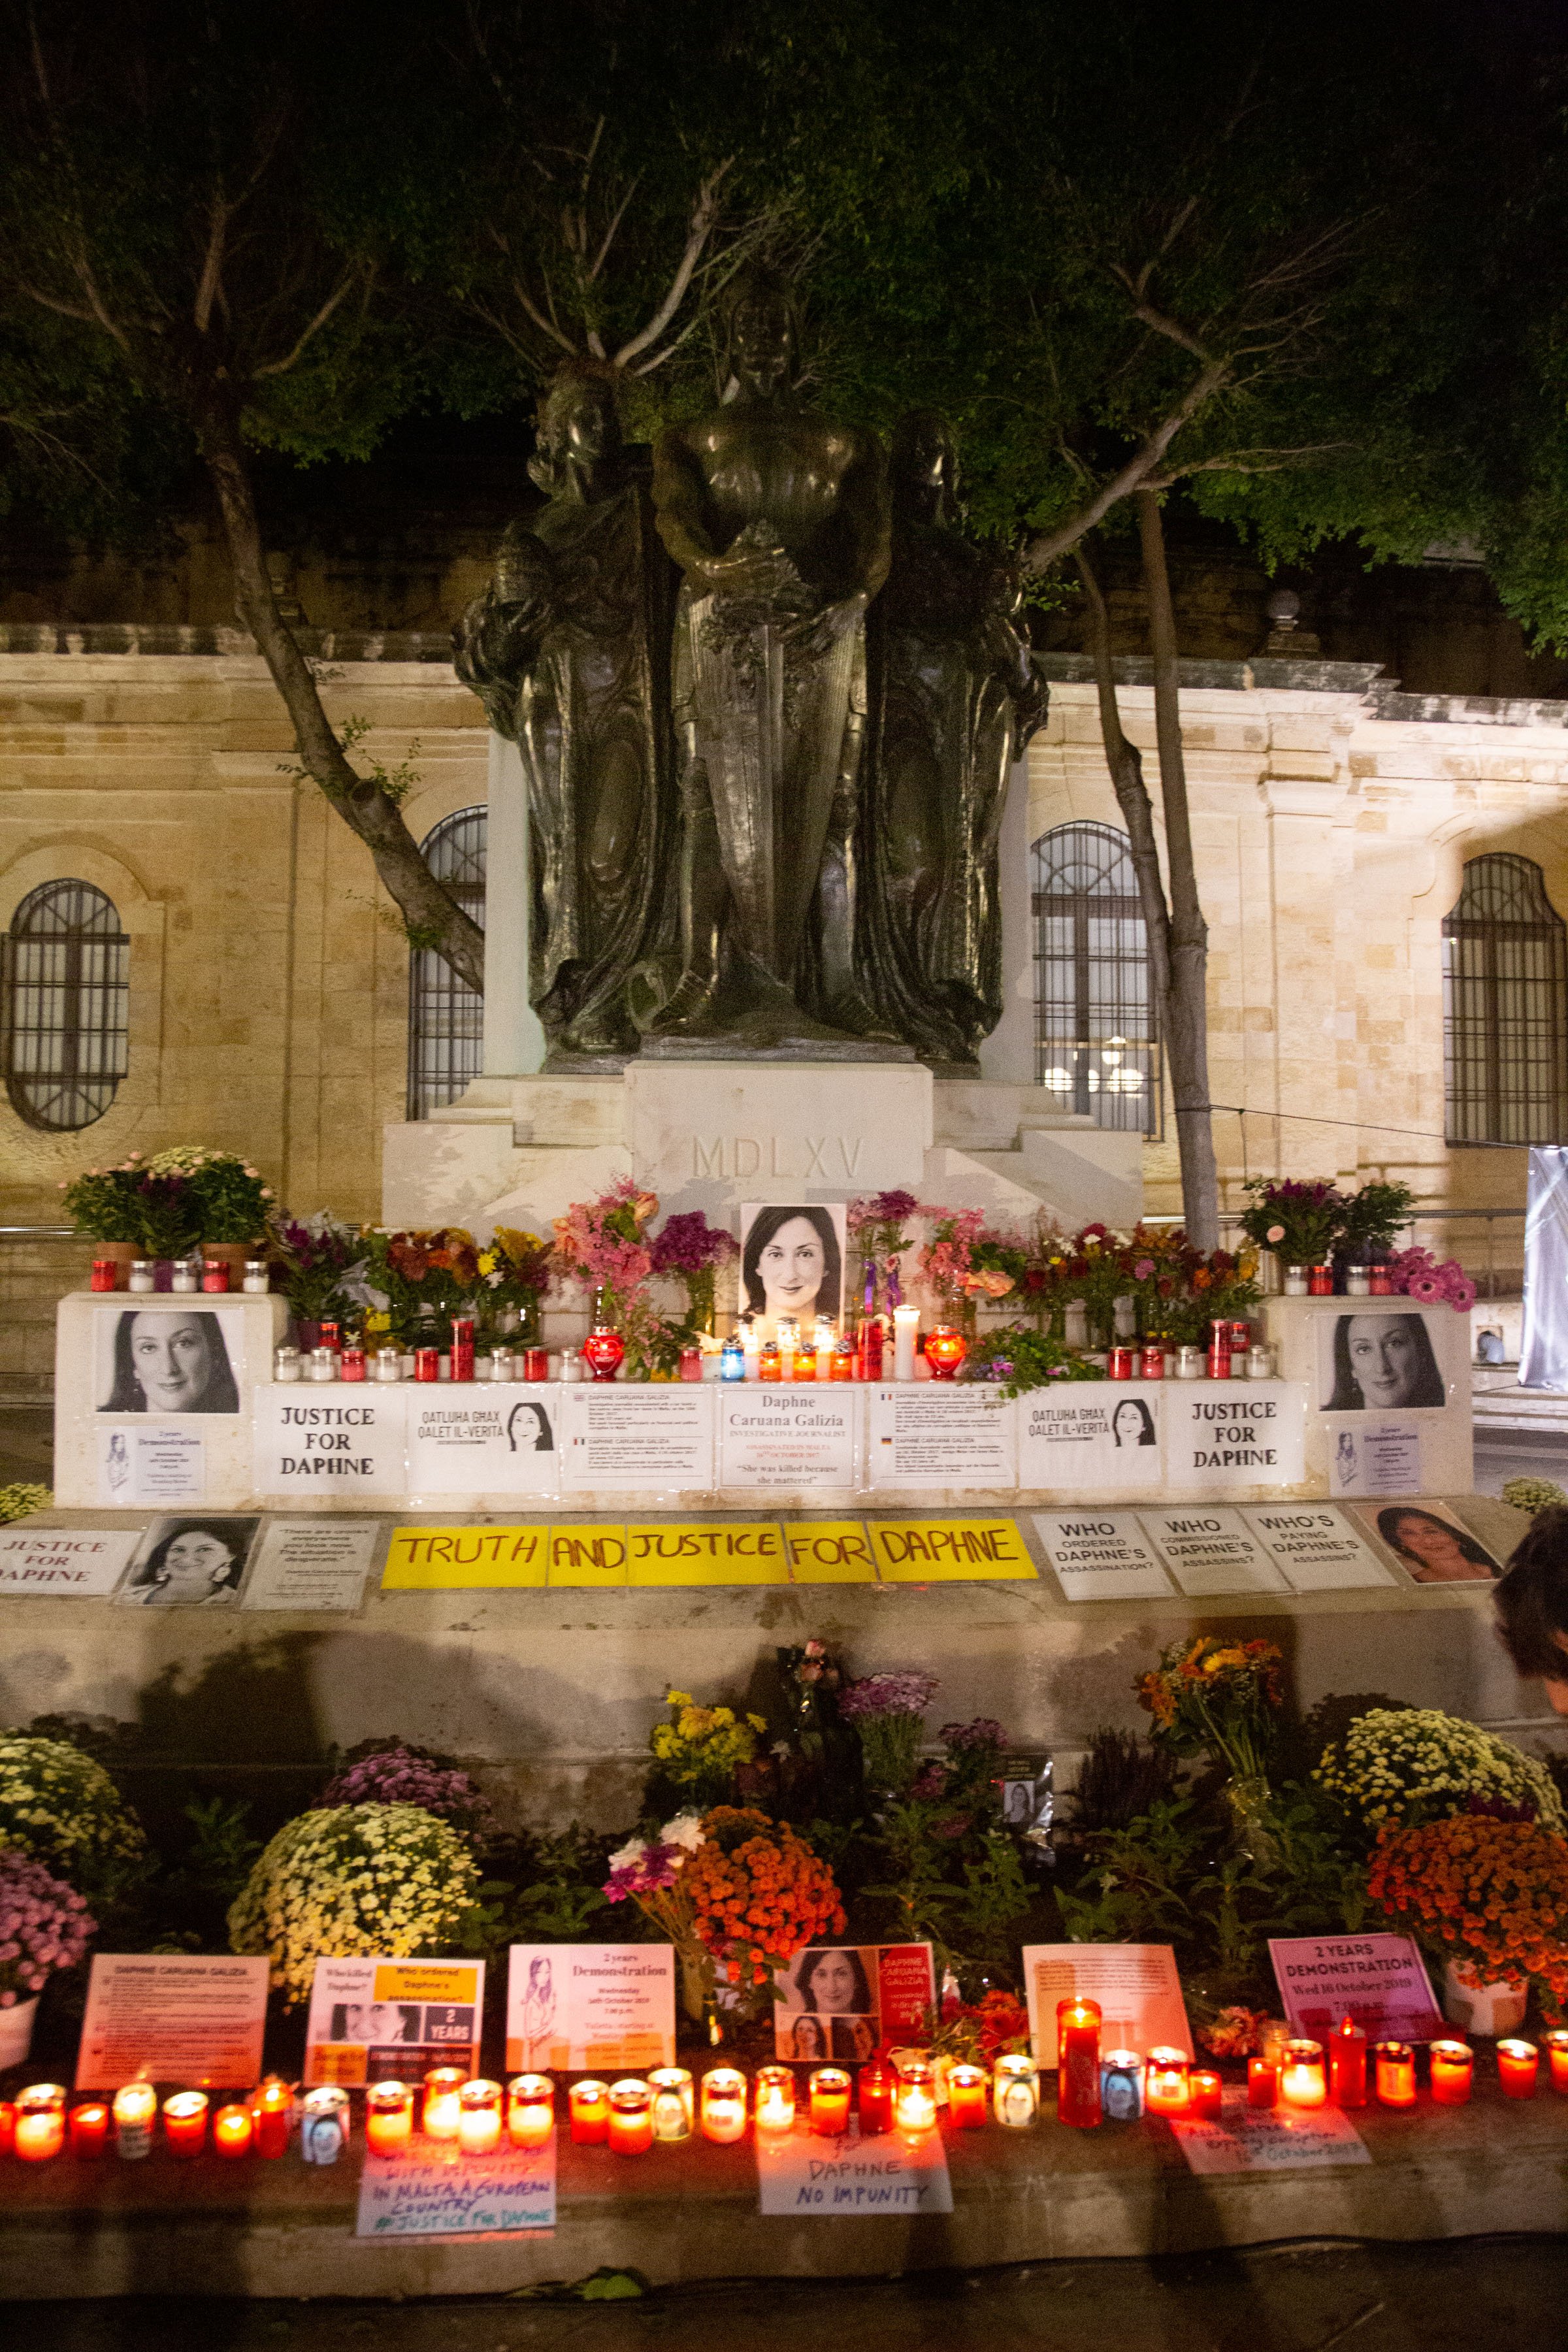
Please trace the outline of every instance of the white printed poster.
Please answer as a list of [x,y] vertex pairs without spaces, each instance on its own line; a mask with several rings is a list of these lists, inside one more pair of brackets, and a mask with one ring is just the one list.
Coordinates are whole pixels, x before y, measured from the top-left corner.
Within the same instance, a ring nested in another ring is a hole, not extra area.
[[1414,1421],[1369,1419],[1363,1423],[1330,1423],[1327,1427],[1330,1492],[1338,1497],[1390,1496],[1421,1492],[1424,1482],[1421,1425]]
[[267,1384],[257,1387],[254,1402],[254,1474],[258,1495],[318,1496],[333,1506],[363,1496],[402,1496],[405,1491],[405,1401],[412,1390],[400,1385],[336,1382],[330,1384]]
[[580,1383],[560,1388],[561,1485],[565,1491],[709,1491],[713,1482],[715,1412],[712,1383]]
[[1107,1600],[1172,1598],[1172,1584],[1133,1513],[1082,1511],[1033,1515],[1035,1528],[1067,1600],[1075,1602]]
[[1165,1460],[1168,1483],[1217,1493],[1300,1484],[1305,1476],[1304,1445],[1307,1386],[1302,1381],[1249,1381],[1175,1382],[1165,1398]]
[[861,1391],[848,1382],[788,1386],[746,1381],[717,1384],[721,1486],[741,1487],[853,1486],[856,1474],[856,1430]]
[[1394,1580],[1365,1541],[1340,1510],[1329,1505],[1288,1503],[1243,1508],[1241,1516],[1267,1554],[1283,1572],[1294,1592],[1392,1586]]
[[356,2238],[408,2242],[466,2242],[552,2233],[556,2217],[557,2144],[553,2136],[542,2147],[518,2148],[504,2142],[482,2158],[428,2145],[391,2158],[367,2154],[361,2177],[355,2228]]
[[1172,1946],[1155,1944],[1067,1944],[1025,1947],[1022,1951],[1032,2047],[1038,2066],[1055,2071],[1058,2060],[1057,2011],[1058,2001],[1081,1996],[1097,2001],[1101,2011],[1101,2050],[1131,2050],[1145,2055],[1153,2048],[1175,2049],[1191,2060],[1194,2053]]
[[141,1529],[29,1528],[16,1525],[0,1530],[0,1596],[40,1595],[70,1598],[105,1597],[112,1591],[141,1540]]
[[1253,1592],[1287,1592],[1290,1589],[1283,1573],[1246,1525],[1237,1508],[1195,1505],[1139,1513],[1145,1533],[1153,1542],[1184,1593],[1190,1597]]
[[540,1384],[443,1383],[407,1391],[408,1492],[416,1496],[488,1493],[522,1496],[552,1496],[557,1492],[560,1454],[557,1429],[561,1387]]
[[1016,1419],[1013,1402],[989,1391],[986,1385],[925,1381],[878,1385],[869,1391],[868,1472],[872,1488],[901,1487],[984,1491],[1013,1488],[1016,1483]]
[[323,1958],[316,1962],[307,2022],[305,2083],[358,2087],[384,2078],[419,2082],[427,2070],[460,2064],[472,2075],[479,2072],[485,1969],[483,1961],[426,1961],[372,1956],[347,1958]]
[[247,1610],[357,1612],[361,1607],[380,1531],[380,1522],[332,1518],[269,1520],[266,1522],[251,1573],[243,1593],[242,1606]]
[[78,2090],[113,2090],[139,2077],[188,2088],[249,2089],[260,2079],[269,1967],[267,1958],[100,1954],[92,1958],[74,2084]]
[[1164,1382],[1076,1382],[1039,1388],[1016,1400],[1018,1485],[1026,1489],[1143,1491],[1159,1487],[1162,1476],[1161,1429]]
[[584,2071],[598,2074],[637,2074],[675,2063],[675,1954],[669,1945],[595,1946],[559,1943],[510,1948],[506,2033],[506,2073]]
[[200,1430],[184,1427],[136,1423],[97,1427],[99,1502],[110,1507],[127,1508],[161,1503],[202,1502],[205,1494],[205,1444]]

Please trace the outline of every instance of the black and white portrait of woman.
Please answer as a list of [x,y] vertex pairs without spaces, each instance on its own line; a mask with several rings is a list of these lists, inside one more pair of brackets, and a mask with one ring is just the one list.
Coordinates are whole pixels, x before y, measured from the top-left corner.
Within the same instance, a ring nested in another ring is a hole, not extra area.
[[548,1453],[553,1451],[553,1438],[549,1416],[543,1403],[525,1399],[513,1406],[507,1421],[506,1431],[510,1451],[514,1454],[531,1452]]
[[761,1318],[767,1330],[783,1316],[807,1327],[820,1315],[837,1322],[842,1314],[846,1213],[842,1204],[745,1206],[742,1212],[742,1310]]
[[117,1598],[122,1605],[216,1607],[234,1604],[248,1552],[260,1521],[255,1516],[168,1518],[155,1523],[149,1534],[144,1557],[134,1563]]
[[1320,1328],[1320,1349],[1327,1342],[1328,1361],[1322,1366],[1324,1412],[1384,1411],[1444,1407],[1447,1401],[1447,1389],[1424,1315],[1408,1311],[1346,1313],[1333,1319],[1331,1339],[1327,1323]]
[[238,1393],[223,1323],[237,1320],[209,1310],[180,1307],[148,1310],[128,1309],[102,1318],[99,1332],[100,1412],[166,1415],[237,1413]]
[[1146,1401],[1135,1397],[1124,1397],[1116,1404],[1111,1416],[1111,1433],[1115,1445],[1120,1449],[1157,1446],[1158,1440],[1152,1414]]

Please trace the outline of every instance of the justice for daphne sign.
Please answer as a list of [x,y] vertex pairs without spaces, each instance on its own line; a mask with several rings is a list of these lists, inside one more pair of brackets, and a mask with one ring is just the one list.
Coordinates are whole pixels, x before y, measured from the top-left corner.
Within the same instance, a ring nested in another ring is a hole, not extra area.
[[255,1398],[255,1483],[258,1495],[311,1493],[334,1498],[382,1494],[401,1496],[405,1488],[405,1454],[408,1391],[400,1387],[335,1383],[331,1386],[269,1384],[257,1388]]
[[1304,1477],[1305,1386],[1295,1381],[1250,1381],[1228,1383],[1186,1382],[1173,1384],[1165,1397],[1165,1475],[1170,1485],[1200,1487],[1208,1493],[1299,1484]]

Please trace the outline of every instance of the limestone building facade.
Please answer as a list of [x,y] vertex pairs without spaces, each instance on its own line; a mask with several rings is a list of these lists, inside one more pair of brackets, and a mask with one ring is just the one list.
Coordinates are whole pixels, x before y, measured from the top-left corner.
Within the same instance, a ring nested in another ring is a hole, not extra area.
[[[291,1209],[378,1216],[382,1129],[410,1116],[409,946],[362,848],[293,762],[290,730],[261,662],[231,631],[11,626],[0,632],[0,933],[5,936],[0,1223],[57,1221],[59,1181],[84,1167],[192,1139],[239,1150],[263,1166]],[[1218,1160],[1230,1205],[1247,1172],[1399,1175],[1432,1210],[1521,1210],[1528,1139],[1556,1139],[1568,1121],[1562,915],[1568,911],[1568,704],[1406,696],[1365,664],[1257,662],[1185,664],[1182,712],[1209,944],[1211,1071]],[[439,635],[322,639],[329,710],[369,721],[363,753],[416,772],[405,812],[417,838],[486,805],[489,743],[479,703],[457,682]],[[1142,1126],[1146,1206],[1168,1213],[1179,1206],[1173,1139],[1157,1110],[1157,1050],[1095,1008],[1101,974],[1076,970],[1077,1005],[1100,1034],[1074,1035],[1072,956],[1137,961],[1125,908],[1097,908],[1089,887],[1072,944],[1057,923],[1038,968],[1058,1005],[1039,1046],[1039,1072],[1074,1106],[1103,1123]],[[1050,655],[1051,717],[1028,755],[1028,830],[1040,916],[1069,867],[1050,845],[1089,844],[1114,884],[1120,825],[1084,660]],[[29,933],[60,929],[61,883],[80,884],[100,940],[64,979]],[[73,1020],[95,1033],[68,1049],[98,1115],[76,1125],[68,1087],[44,1101],[34,1064],[67,1049],[37,1037]],[[1147,665],[1122,662],[1124,721],[1157,783]],[[415,1080],[425,1108],[460,1063],[427,1035]],[[466,1016],[425,973],[426,1027]],[[1480,1229],[1455,1225],[1450,1245],[1473,1257]],[[447,829],[471,863],[480,827]]]

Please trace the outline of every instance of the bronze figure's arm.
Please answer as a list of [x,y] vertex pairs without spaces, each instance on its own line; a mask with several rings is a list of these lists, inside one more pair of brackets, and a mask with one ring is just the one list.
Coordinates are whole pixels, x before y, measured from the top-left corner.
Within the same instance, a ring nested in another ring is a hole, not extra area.
[[849,593],[861,592],[869,599],[877,593],[888,577],[891,554],[891,503],[887,471],[879,446],[871,436],[861,434],[859,452],[845,473],[841,491],[841,511],[846,526],[846,546],[849,570]]

